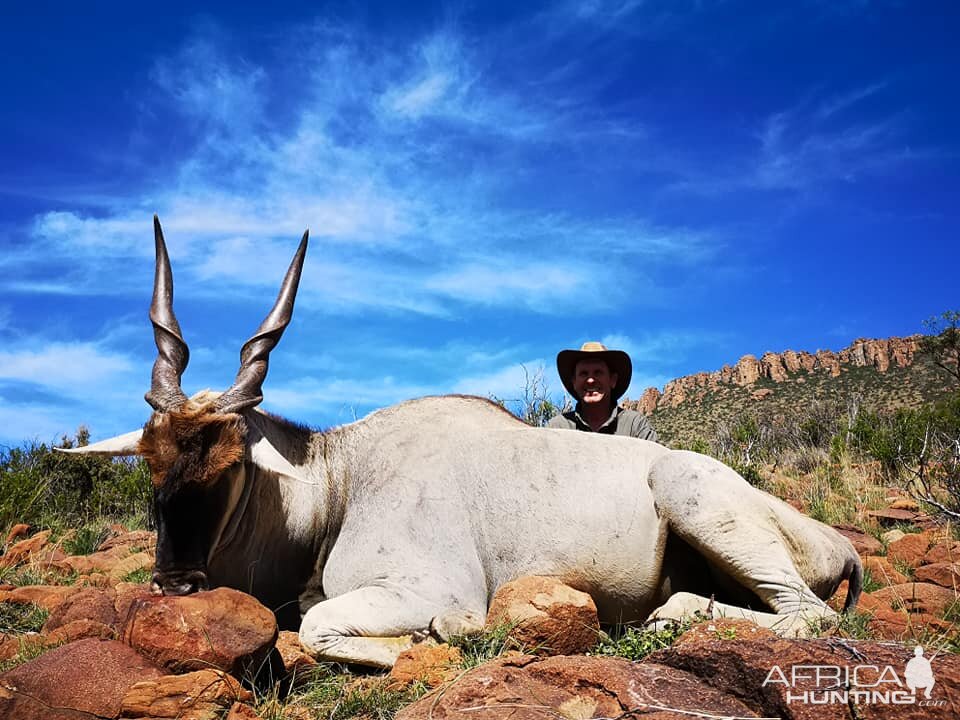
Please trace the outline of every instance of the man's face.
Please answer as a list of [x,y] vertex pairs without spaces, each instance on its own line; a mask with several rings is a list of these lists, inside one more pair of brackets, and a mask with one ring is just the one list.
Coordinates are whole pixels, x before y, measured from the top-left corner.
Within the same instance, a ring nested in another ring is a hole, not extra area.
[[598,360],[581,360],[575,365],[573,384],[576,394],[583,403],[588,404],[612,402],[611,394],[617,383],[617,374],[610,372],[606,363]]

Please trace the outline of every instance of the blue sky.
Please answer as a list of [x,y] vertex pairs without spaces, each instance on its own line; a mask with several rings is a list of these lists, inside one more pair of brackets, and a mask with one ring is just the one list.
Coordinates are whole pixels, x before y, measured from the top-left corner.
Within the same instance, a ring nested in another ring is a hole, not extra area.
[[265,315],[304,228],[312,240],[293,322],[272,357],[263,407],[321,427],[341,423],[405,398],[448,391],[519,398],[527,374],[543,367],[553,393],[562,392],[553,367],[556,351],[596,339],[631,352],[636,367],[628,398],[682,374],[718,368],[746,353],[843,347],[853,339],[918,333],[923,319],[957,306],[955,249],[960,215],[958,7],[955,3],[859,2],[657,2],[587,0],[557,4],[507,3],[352,4],[165,3],[163,13],[144,14],[135,3],[31,3],[5,9],[2,27],[0,216],[0,444],[51,440],[86,423],[96,439],[138,427],[148,416],[145,393],[155,352],[147,314],[153,274],[152,214],[163,222],[174,270],[177,314],[192,353],[183,390],[223,389],[233,380],[240,347]]

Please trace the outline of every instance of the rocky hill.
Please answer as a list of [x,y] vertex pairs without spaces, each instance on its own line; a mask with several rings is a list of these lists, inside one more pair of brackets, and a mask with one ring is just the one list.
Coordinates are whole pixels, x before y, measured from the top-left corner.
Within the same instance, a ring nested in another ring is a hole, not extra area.
[[838,352],[828,350],[767,352],[758,359],[753,355],[744,355],[733,365],[728,364],[713,372],[702,372],[678,378],[667,383],[663,390],[648,387],[639,400],[626,402],[650,416],[661,437],[668,443],[687,445],[699,438],[708,441],[718,420],[727,420],[742,412],[760,409],[786,415],[815,401],[834,400],[843,402],[857,395],[863,405],[874,409],[917,406],[945,396],[951,388],[949,377],[933,364],[927,356],[918,352],[920,335],[883,339],[858,339]]

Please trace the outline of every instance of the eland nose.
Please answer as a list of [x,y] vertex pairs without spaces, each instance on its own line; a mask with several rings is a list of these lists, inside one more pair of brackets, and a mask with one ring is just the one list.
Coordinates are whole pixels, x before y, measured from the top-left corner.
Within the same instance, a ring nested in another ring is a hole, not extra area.
[[154,593],[169,596],[179,596],[192,594],[209,588],[208,578],[205,572],[201,570],[193,570],[182,572],[155,572],[152,577],[151,588]]

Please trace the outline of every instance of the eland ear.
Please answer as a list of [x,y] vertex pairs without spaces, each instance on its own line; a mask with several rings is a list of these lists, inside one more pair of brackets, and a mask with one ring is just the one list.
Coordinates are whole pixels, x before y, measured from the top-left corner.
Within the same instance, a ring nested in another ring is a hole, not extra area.
[[118,456],[138,455],[138,444],[143,432],[143,428],[88,445],[75,448],[53,448],[59,452],[81,455]]

